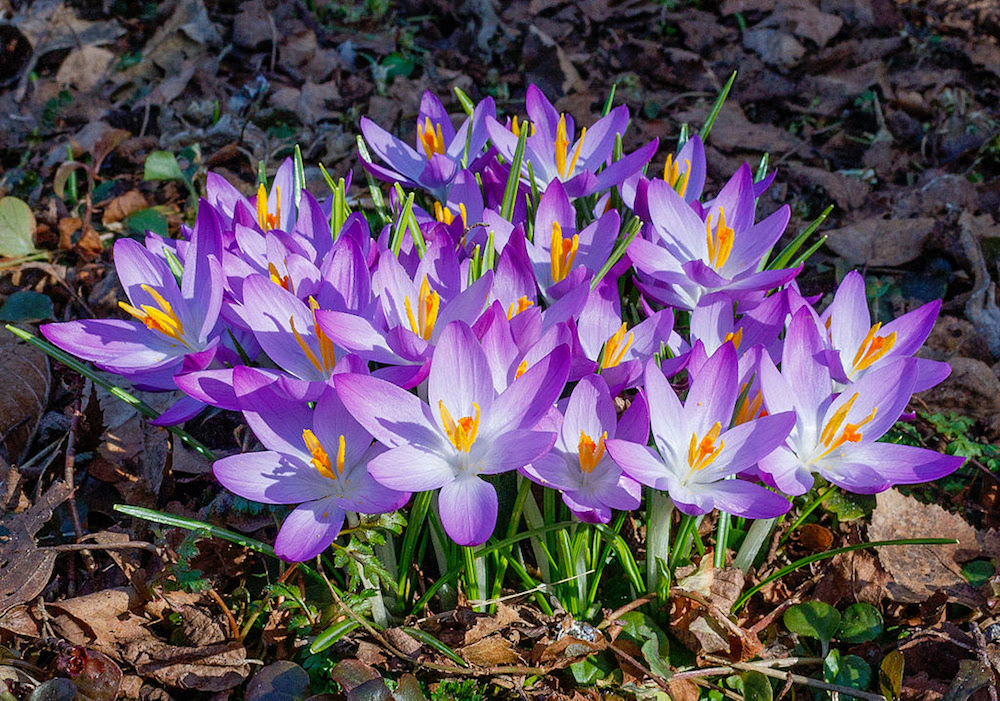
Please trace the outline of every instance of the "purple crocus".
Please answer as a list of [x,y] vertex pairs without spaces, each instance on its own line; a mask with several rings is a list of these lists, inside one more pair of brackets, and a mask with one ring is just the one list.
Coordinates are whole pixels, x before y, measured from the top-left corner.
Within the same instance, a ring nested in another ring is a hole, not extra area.
[[767,411],[795,411],[796,421],[784,445],[760,461],[758,469],[781,490],[792,495],[805,494],[813,485],[814,473],[852,492],[875,493],[894,485],[926,482],[947,475],[959,467],[965,459],[911,446],[874,442],[889,430],[905,409],[919,374],[915,358],[901,358],[870,371],[838,395],[829,367],[822,362],[823,346],[818,329],[808,309],[800,309],[793,317],[786,335],[780,373],[767,356],[761,359],[761,386]]
[[427,386],[427,402],[381,379],[362,375],[338,375],[333,379],[340,397],[357,420],[381,442],[391,449],[370,461],[368,471],[381,484],[392,489],[413,492],[440,489],[439,507],[442,524],[448,535],[459,545],[477,545],[487,540],[495,528],[498,505],[496,490],[481,477],[517,469],[539,458],[550,449],[556,437],[554,433],[532,430],[550,408],[564,387],[568,352],[561,346],[514,381],[504,392],[497,394],[486,355],[469,326],[456,321],[445,328],[435,349]]
[[761,257],[775,245],[788,223],[790,212],[787,204],[761,222],[754,224],[755,194],[750,168],[745,163],[704,210],[699,203],[687,203],[675,189],[662,180],[652,181],[637,197],[636,207],[647,210],[651,224],[646,230],[652,238],[636,237],[630,245],[628,253],[638,274],[638,287],[653,300],[676,308],[693,309],[704,296],[721,292],[734,299],[751,301],[763,296],[763,292],[781,286],[796,276],[799,269],[757,271]]
[[375,176],[386,181],[408,184],[427,190],[437,199],[445,201],[451,186],[462,167],[463,157],[467,154],[470,161],[478,158],[487,138],[485,121],[495,115],[495,103],[489,96],[477,105],[471,117],[466,119],[456,132],[449,116],[438,98],[429,92],[424,92],[417,118],[417,141],[415,149],[389,133],[366,117],[361,118],[360,126],[365,139],[372,151],[388,165],[383,166],[363,160],[364,167]]
[[639,507],[642,489],[638,482],[623,474],[617,464],[607,455],[605,445],[607,440],[616,438],[642,444],[647,441],[649,430],[648,408],[642,394],[637,395],[621,418],[617,420],[615,407],[606,382],[599,376],[590,375],[581,380],[574,389],[565,408],[565,415],[553,409],[540,423],[539,427],[558,433],[552,451],[521,469],[521,473],[537,483],[560,491],[567,506],[582,521],[590,523],[607,523],[611,517],[611,509],[630,511]]
[[223,295],[223,284],[219,258],[221,251],[221,232],[217,215],[211,205],[202,200],[191,240],[185,248],[184,268],[179,285],[166,261],[132,239],[119,239],[114,246],[115,268],[129,301],[119,303],[132,319],[89,319],[44,325],[40,330],[47,339],[64,350],[150,389],[167,390],[176,389],[173,378],[187,362],[189,368],[202,369],[211,362],[219,342],[217,328]]
[[366,469],[370,460],[384,451],[347,411],[333,389],[328,387],[311,412],[303,402],[296,402],[277,390],[270,377],[249,368],[240,367],[234,371],[234,387],[248,424],[267,450],[230,456],[214,462],[213,472],[223,486],[242,497],[267,504],[299,504],[283,522],[275,543],[275,554],[288,561],[303,561],[319,555],[339,534],[347,511],[376,514],[394,511],[405,504],[410,495],[384,487],[371,478]]
[[[657,150],[658,140],[654,139],[642,147],[601,169],[610,160],[617,136],[624,134],[629,122],[629,111],[624,105],[615,108],[588,128],[583,128],[579,138],[574,140],[575,130],[573,117],[557,111],[536,85],[530,85],[526,95],[526,108],[532,134],[527,137],[521,175],[530,186],[533,173],[535,187],[544,191],[554,181],[562,182],[569,197],[578,198],[615,186],[641,170]],[[508,163],[512,161],[517,145],[521,127],[515,117],[508,128],[489,116],[485,121],[491,140]]]
[[648,486],[668,492],[680,511],[692,515],[704,514],[715,508],[737,516],[752,518],[771,518],[787,511],[791,504],[782,496],[745,480],[728,478],[748,469],[783,443],[795,421],[795,414],[789,412],[758,418],[729,428],[739,388],[736,352],[732,344],[728,343],[720,347],[693,379],[686,401],[682,404],[654,361],[646,363],[645,384],[656,450],[643,444],[617,439],[606,441],[607,451],[627,475]]
[[[865,290],[864,278],[858,271],[851,271],[843,280],[836,293],[833,301],[818,320],[827,329],[829,344],[832,351],[826,354],[835,379],[842,382],[855,382],[869,372],[902,358],[910,357],[918,350],[932,330],[941,305],[939,300],[928,303],[895,319],[884,326],[879,322],[872,325]],[[951,371],[948,363],[918,358],[916,362],[917,374],[913,392],[919,392],[930,388],[946,379]]]

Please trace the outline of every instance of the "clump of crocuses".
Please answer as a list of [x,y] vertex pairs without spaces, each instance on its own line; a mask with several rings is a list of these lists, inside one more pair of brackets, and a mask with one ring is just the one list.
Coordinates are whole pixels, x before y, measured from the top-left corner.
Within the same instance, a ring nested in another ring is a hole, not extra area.
[[948,365],[913,357],[934,324],[940,303],[929,304],[884,325],[871,320],[860,274],[849,273],[825,309],[816,309],[794,284],[801,265],[775,264],[774,250],[790,219],[787,205],[762,218],[756,211],[773,176],[755,178],[749,165],[741,166],[716,192],[705,194],[705,148],[696,136],[657,158],[657,139],[625,152],[629,109],[619,105],[593,121],[561,113],[532,85],[522,113],[501,117],[488,97],[457,119],[430,93],[423,95],[411,144],[362,117],[368,175],[385,182],[372,200],[386,203],[368,218],[347,208],[346,186],[322,202],[303,188],[303,171],[288,160],[250,197],[211,174],[193,226],[174,241],[149,233],[143,242],[123,238],[114,246],[114,261],[126,295],[120,318],[48,324],[41,330],[50,341],[141,388],[185,393],[160,423],[186,421],[208,405],[240,412],[266,450],[225,457],[214,464],[215,477],[235,494],[266,503],[295,505],[279,533],[275,551],[288,561],[313,558],[338,537],[348,512],[375,514],[401,509],[415,492],[436,492],[433,507],[445,534],[461,546],[484,543],[498,527],[497,475],[510,472],[557,492],[576,519],[607,524],[616,510],[640,510],[644,488],[666,493],[681,512],[695,516],[717,510],[752,519],[778,516],[819,477],[850,491],[869,493],[947,475],[962,459],[879,440],[902,415],[911,396],[945,379]]

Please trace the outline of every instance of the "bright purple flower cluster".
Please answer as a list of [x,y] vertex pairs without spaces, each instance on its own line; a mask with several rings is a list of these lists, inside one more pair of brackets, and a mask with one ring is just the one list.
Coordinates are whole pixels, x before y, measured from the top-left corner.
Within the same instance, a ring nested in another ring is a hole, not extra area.
[[[667,158],[662,177],[645,176],[657,141],[625,155],[616,147],[630,120],[624,105],[576,134],[575,124],[532,86],[527,95],[527,121],[498,122],[492,100],[483,100],[457,129],[438,99],[426,93],[418,115],[416,149],[364,118],[360,129],[380,163],[363,162],[371,176],[424,191],[414,206],[390,193],[391,222],[375,233],[360,213],[337,212],[302,189],[291,160],[251,200],[212,174],[194,226],[175,242],[149,233],[144,245],[125,238],[114,246],[115,265],[129,301],[120,305],[128,318],[48,324],[42,332],[55,344],[143,388],[184,391],[186,397],[159,419],[165,424],[190,418],[207,405],[240,411],[267,451],[226,457],[214,465],[217,478],[235,493],[261,502],[298,505],[282,526],[275,550],[289,560],[309,559],[325,549],[341,530],[346,511],[381,514],[402,507],[414,492],[439,490],[437,505],[444,530],[459,545],[480,544],[492,536],[499,500],[489,476],[511,471],[560,492],[568,508],[585,522],[609,522],[612,510],[638,509],[643,485],[666,492],[687,515],[719,510],[749,518],[776,517],[813,485],[814,474],[854,492],[876,492],[895,484],[932,480],[956,470],[962,459],[878,441],[901,415],[912,395],[945,379],[947,365],[911,357],[929,334],[940,304],[930,303],[886,325],[871,324],[861,275],[850,273],[822,314],[799,294],[794,279],[800,268],[770,269],[764,264],[789,222],[788,206],[757,223],[755,205],[770,181],[754,182],[749,166],[742,166],[712,199],[703,199],[706,151],[696,136]],[[525,141],[521,171],[510,174],[520,139]]]

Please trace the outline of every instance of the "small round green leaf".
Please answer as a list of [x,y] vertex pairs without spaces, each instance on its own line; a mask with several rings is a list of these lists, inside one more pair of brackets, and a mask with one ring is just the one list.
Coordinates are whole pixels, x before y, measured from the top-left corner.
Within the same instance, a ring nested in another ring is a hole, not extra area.
[[12,258],[26,256],[34,252],[33,237],[36,226],[35,218],[29,206],[20,199],[8,196],[0,199],[0,256]]
[[837,635],[838,639],[847,643],[863,643],[874,639],[880,635],[883,629],[883,620],[878,610],[870,604],[863,602],[858,602],[850,606],[844,611],[839,631]]
[[785,611],[783,618],[786,627],[791,631],[801,636],[818,639],[828,643],[836,633],[840,625],[841,617],[837,610],[824,602],[816,601],[809,601],[794,606]]
[[147,157],[144,166],[144,180],[148,181],[163,180],[184,180],[184,175],[180,168],[176,158],[172,153],[165,151],[153,151]]
[[0,321],[13,323],[39,321],[54,318],[54,309],[52,299],[47,295],[33,291],[19,290],[8,297],[0,308]]
[[975,587],[981,586],[990,580],[991,577],[995,574],[996,570],[992,562],[986,559],[977,559],[963,563],[961,570],[963,575],[970,584]]
[[838,650],[832,650],[824,662],[824,678],[827,682],[860,690],[867,690],[871,682],[872,673],[870,665],[863,659],[856,655],[847,655],[841,656]]
[[772,701],[773,697],[773,690],[769,679],[762,673],[755,671],[748,671],[741,675],[743,683],[743,696],[746,701]]

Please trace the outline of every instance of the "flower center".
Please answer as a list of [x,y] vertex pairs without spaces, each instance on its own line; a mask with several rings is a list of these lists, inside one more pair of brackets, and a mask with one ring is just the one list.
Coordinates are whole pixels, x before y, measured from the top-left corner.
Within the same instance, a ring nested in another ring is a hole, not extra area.
[[430,340],[437,317],[440,304],[440,297],[438,293],[431,290],[425,274],[419,290],[417,315],[415,317],[408,296],[404,297],[404,303],[411,330],[425,340]]
[[633,332],[629,331],[626,341],[627,326],[624,322],[619,329],[606,341],[601,362],[601,368],[606,369],[618,366],[633,342],[634,338]]
[[720,206],[719,213],[719,219],[714,233],[712,229],[712,218],[710,214],[706,221],[706,238],[708,249],[709,261],[714,268],[719,269],[725,264],[732,250],[734,238],[734,230],[726,225],[724,211]]
[[302,435],[307,449],[311,455],[311,463],[320,474],[330,479],[335,479],[343,473],[345,457],[345,437],[340,434],[336,465],[336,472],[334,472],[334,466],[327,452],[313,432],[305,428]]
[[717,458],[724,446],[724,441],[718,439],[721,431],[721,423],[717,421],[699,442],[696,432],[692,434],[688,455],[688,461],[692,472],[706,468]]
[[555,158],[556,166],[561,178],[565,178],[573,173],[578,159],[580,155],[586,132],[586,127],[582,129],[581,136],[578,142],[574,153],[568,167],[566,162],[569,144],[566,125],[565,114],[561,114],[555,141]]
[[429,117],[425,117],[425,121],[424,125],[417,124],[418,138],[418,142],[423,148],[428,160],[435,154],[442,154],[446,151],[440,123],[435,126],[431,121]]
[[[519,138],[521,130],[521,125],[519,124],[518,117],[515,115],[512,120],[511,129],[514,135]],[[534,136],[536,131],[534,123],[526,122],[524,124],[530,124],[530,136]]]
[[320,353],[318,357],[306,340],[295,330],[294,317],[290,317],[290,325],[296,341],[308,359],[319,372],[326,374],[330,374],[336,365],[333,342],[325,334],[316,322],[316,312],[320,307],[314,298],[310,295],[309,304],[313,319],[313,328]]
[[591,473],[603,457],[605,450],[605,441],[607,437],[607,431],[603,432],[596,442],[583,431],[581,429],[578,451],[579,460],[581,471],[588,474]]
[[138,309],[130,304],[123,302],[119,302],[119,306],[125,311],[143,323],[148,329],[157,331],[177,341],[186,346],[191,347],[183,338],[184,331],[183,325],[174,311],[170,303],[166,301],[160,293],[148,285],[144,284],[140,287],[151,296],[157,304],[158,308],[151,305],[143,305]]
[[663,180],[671,187],[682,197],[686,194],[691,166],[690,160],[685,160],[685,170],[681,172],[679,163],[675,162],[672,154],[668,154],[665,164],[663,174]]
[[863,434],[858,430],[873,419],[878,407],[873,407],[872,412],[857,423],[847,423],[841,428],[853,404],[858,396],[857,392],[835,412],[828,421],[821,432],[820,439],[826,449],[816,459],[825,457],[847,442],[856,443],[861,441]]
[[474,415],[461,418],[456,422],[449,413],[442,400],[439,400],[439,411],[446,434],[455,448],[461,452],[468,453],[476,440],[480,419],[480,408],[477,403],[473,403]]
[[259,184],[257,193],[256,206],[259,226],[264,231],[278,229],[280,225],[281,211],[281,198],[280,187],[276,187],[276,211],[273,215],[268,212],[268,202],[267,193],[263,184]]
[[268,270],[271,281],[288,291],[294,293],[293,286],[289,275],[281,276],[273,262],[268,262]]
[[742,341],[743,331],[742,327],[734,332],[728,332],[723,339],[723,343],[730,342],[730,340],[733,344],[735,349],[738,350]]
[[[748,393],[743,395],[735,415],[733,422],[734,425],[742,424],[759,417],[767,415],[767,411],[762,411],[762,393],[759,389],[751,400]],[[744,383],[741,388],[741,394],[747,390],[747,383]]]
[[579,244],[579,236],[575,233],[571,239],[564,239],[559,222],[553,222],[550,251],[551,271],[554,282],[559,282],[567,276],[575,259]]
[[513,318],[516,315],[524,311],[535,304],[525,296],[521,296],[516,302],[509,305],[507,312],[507,316],[508,320]]
[[854,358],[852,373],[866,369],[889,352],[893,347],[896,341],[896,331],[884,336],[877,336],[881,326],[881,321],[873,325],[861,344]]

